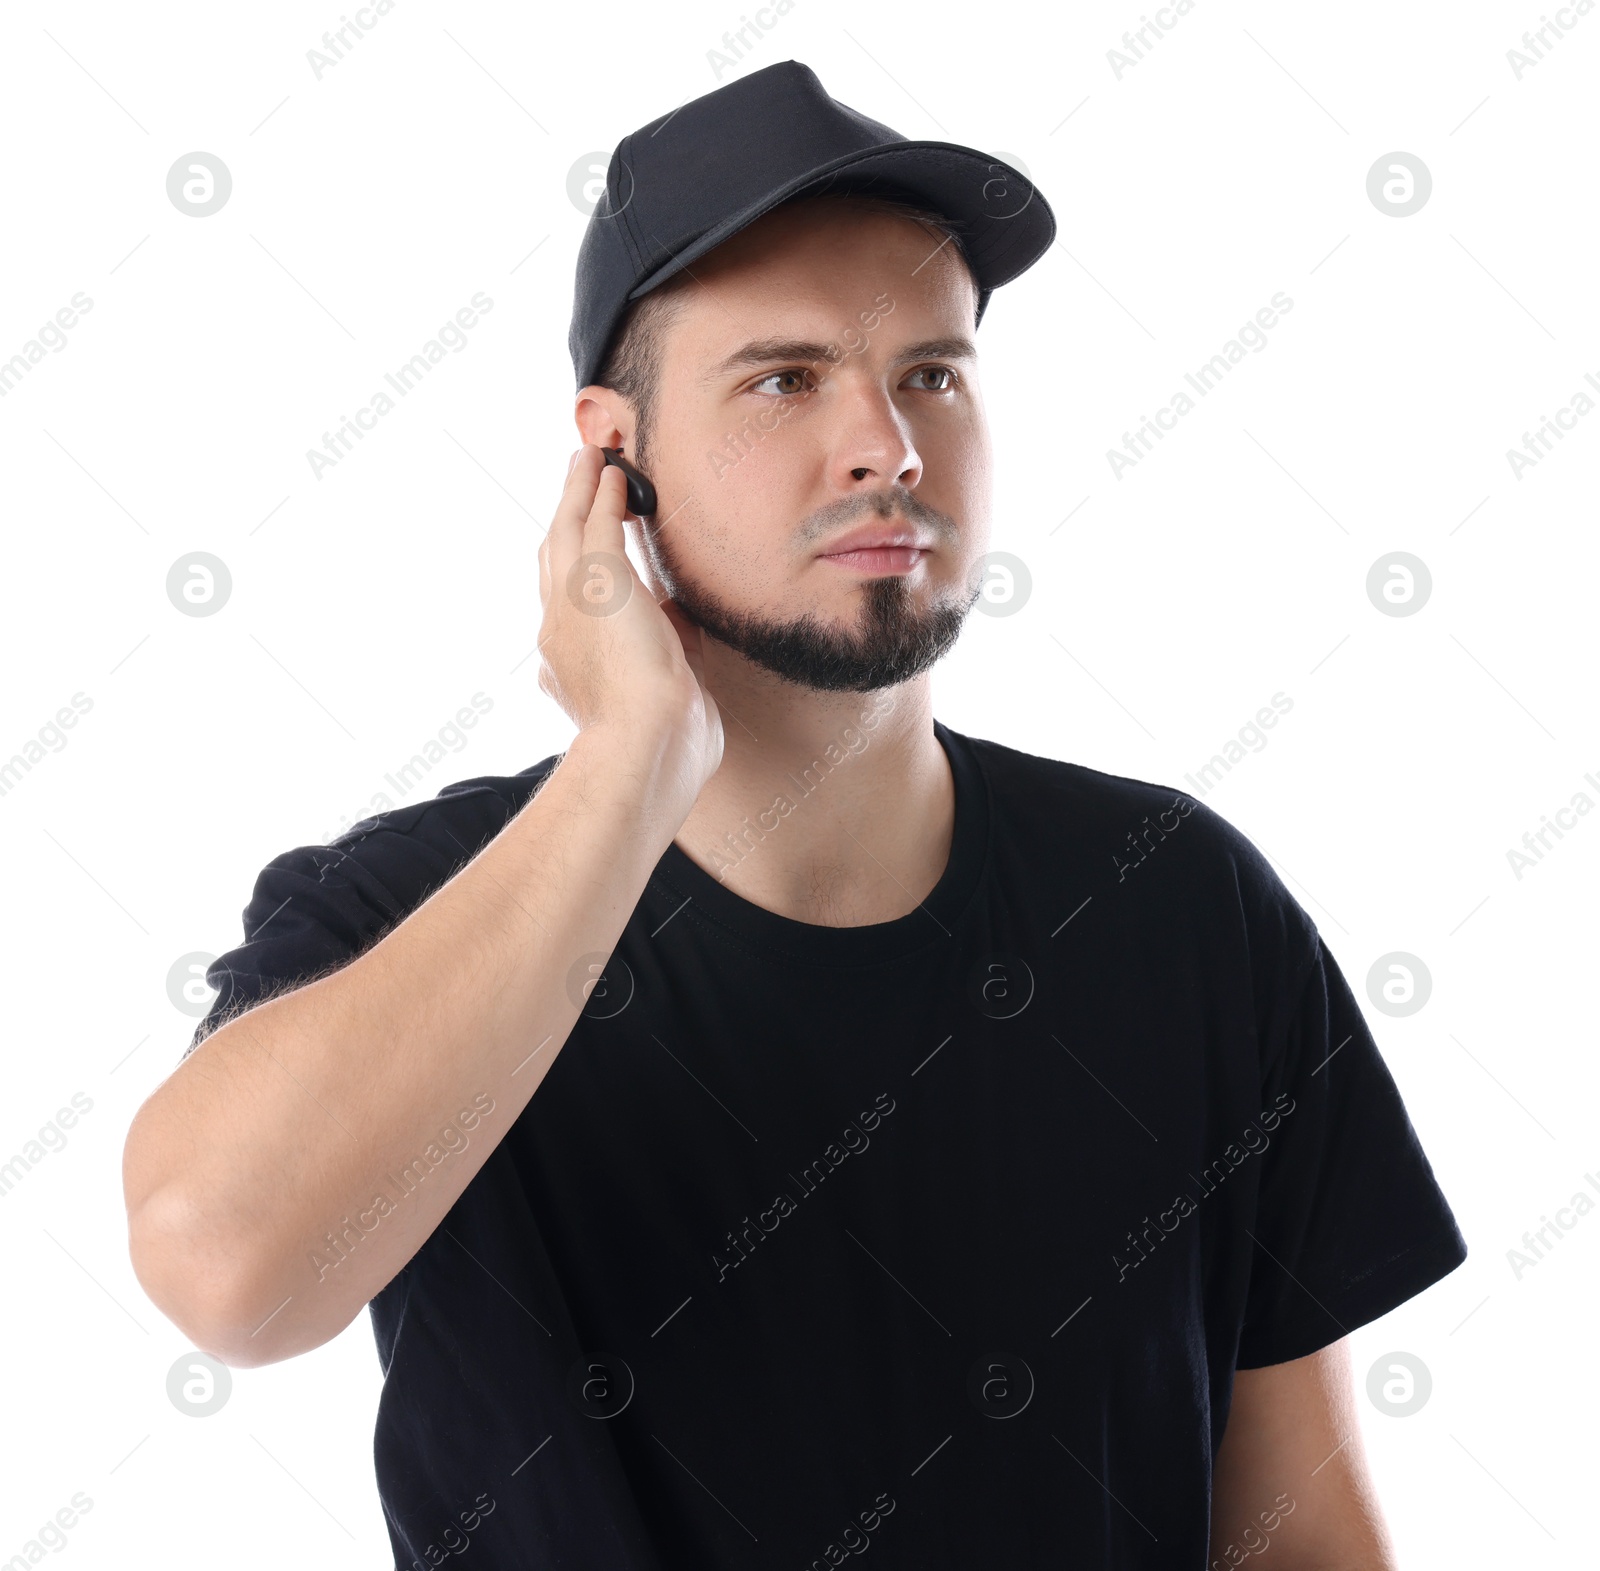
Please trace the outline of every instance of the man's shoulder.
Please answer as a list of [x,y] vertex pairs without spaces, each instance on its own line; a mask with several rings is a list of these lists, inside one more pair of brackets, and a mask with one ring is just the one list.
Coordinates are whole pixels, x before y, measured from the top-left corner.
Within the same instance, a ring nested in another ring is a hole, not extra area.
[[264,867],[254,903],[270,900],[281,884],[305,893],[307,884],[314,881],[317,897],[329,906],[362,901],[375,907],[392,924],[456,872],[494,838],[538,790],[564,755],[556,754],[512,775],[479,775],[447,784],[432,797],[379,810],[354,822],[325,843],[298,844],[279,853]]
[[1031,753],[998,741],[967,735],[964,739],[970,744],[992,786],[997,810],[1003,814],[1041,812],[1080,828],[1106,823],[1136,828],[1146,816],[1153,818],[1165,811],[1204,826],[1205,835],[1224,841],[1234,836],[1244,838],[1238,829],[1194,795],[1170,784],[1102,770],[1079,762]]
[[556,753],[514,774],[477,776],[449,783],[428,799],[377,811],[349,825],[326,844],[346,854],[356,854],[380,837],[391,836],[414,846],[449,845],[468,836],[490,838],[534,796],[564,755]]
[[1124,881],[1127,868],[1154,856],[1183,863],[1200,881],[1195,893],[1215,892],[1219,882],[1235,888],[1248,906],[1280,905],[1288,894],[1267,859],[1248,834],[1194,794],[1173,785],[1098,769],[1082,763],[1030,753],[997,741],[966,736],[990,784],[997,833],[1098,860],[1113,881]]
[[1047,799],[1062,793],[1090,808],[1124,809],[1135,805],[1146,808],[1155,803],[1168,803],[1186,794],[1169,785],[1100,770],[1078,762],[1032,753],[995,740],[963,733],[965,741],[974,749],[994,784],[1003,790]]
[[531,798],[562,757],[554,755],[513,775],[472,777],[443,787],[434,797],[379,811],[354,823],[326,843],[301,843],[276,854],[261,868],[242,914],[243,941],[209,963],[206,980],[218,993],[188,1047],[190,1052],[223,1021],[269,996],[331,972],[373,944],[479,852]]

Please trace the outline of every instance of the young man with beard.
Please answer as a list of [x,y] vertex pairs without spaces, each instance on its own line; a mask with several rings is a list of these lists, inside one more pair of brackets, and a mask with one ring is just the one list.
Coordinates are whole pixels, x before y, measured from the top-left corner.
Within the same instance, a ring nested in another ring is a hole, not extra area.
[[[516,775],[471,779],[270,862],[245,913],[246,940],[210,968],[219,996],[183,1064],[139,1112],[125,1163],[134,1263],[152,1299],[203,1348],[238,1366],[279,1361],[328,1341],[369,1304],[386,1377],[377,1421],[377,1474],[398,1565],[423,1564],[470,1513],[474,1565],[633,1568],[836,1564],[871,1547],[884,1567],[1230,1564],[1271,1542],[1281,1571],[1396,1564],[1361,1451],[1345,1337],[1455,1269],[1467,1248],[1349,987],[1313,924],[1245,836],[1183,793],[959,734],[933,718],[930,675],[985,587],[992,457],[972,336],[991,294],[1049,248],[1055,219],[1027,180],[974,150],[907,139],[832,99],[792,60],[693,101],[622,141],[580,254],[572,336],[580,446],[539,556],[541,683],[576,727],[570,747]],[[610,449],[655,487],[634,514]]]

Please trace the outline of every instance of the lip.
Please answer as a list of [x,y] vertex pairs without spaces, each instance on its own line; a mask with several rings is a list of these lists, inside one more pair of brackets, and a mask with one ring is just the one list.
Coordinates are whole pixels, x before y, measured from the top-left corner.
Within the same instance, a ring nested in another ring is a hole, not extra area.
[[885,527],[880,525],[865,527],[849,533],[832,543],[828,549],[820,554],[827,557],[847,556],[870,552],[894,550],[923,553],[931,549],[932,543],[927,537],[910,528],[902,527]]
[[860,572],[874,578],[910,574],[929,553],[913,546],[891,546],[825,554],[821,559],[847,571]]

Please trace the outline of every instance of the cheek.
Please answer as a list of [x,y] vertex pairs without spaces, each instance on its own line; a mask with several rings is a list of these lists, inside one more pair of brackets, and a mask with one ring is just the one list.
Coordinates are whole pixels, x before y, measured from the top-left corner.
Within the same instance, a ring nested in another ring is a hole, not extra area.
[[958,535],[951,553],[951,567],[948,574],[949,581],[970,581],[979,573],[981,561],[991,549],[991,480],[985,456],[973,455],[953,477],[947,497],[949,511],[958,523]]
[[762,583],[769,570],[761,557],[762,519],[770,513],[753,494],[753,488],[734,471],[729,471],[722,480],[703,478],[695,489],[684,491],[664,530],[653,530],[671,569],[719,595],[743,594],[748,587]]
[[973,529],[970,525],[964,528],[955,568],[950,574],[949,581],[953,587],[970,590],[987,576],[984,564],[989,551],[989,541],[987,531],[982,529]]
[[955,455],[952,472],[965,495],[974,502],[987,493],[992,481],[993,453],[986,426],[979,413],[974,412],[970,424],[946,447],[946,452]]
[[707,464],[694,488],[692,507],[696,515],[696,552],[708,559],[719,555],[745,563],[782,562],[804,513],[800,500],[813,494],[815,478],[804,471],[795,444],[786,442],[787,433],[782,428],[742,451],[732,450],[731,461],[716,472]]

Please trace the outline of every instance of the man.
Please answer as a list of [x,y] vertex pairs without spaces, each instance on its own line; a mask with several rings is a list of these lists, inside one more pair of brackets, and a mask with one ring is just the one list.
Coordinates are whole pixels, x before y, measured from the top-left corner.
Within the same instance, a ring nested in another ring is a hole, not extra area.
[[150,1297],[202,1348],[238,1366],[282,1360],[329,1340],[369,1304],[385,1376],[375,1448],[396,1564],[632,1568],[830,1566],[871,1548],[883,1567],[1225,1566],[1271,1543],[1278,1568],[1395,1566],[1361,1451],[1345,1337],[1454,1270],[1467,1248],[1349,987],[1310,919],[1242,833],[1183,793],[967,737],[932,719],[930,675],[989,579],[990,447],[971,336],[993,289],[1038,259],[1055,233],[1049,207],[1019,174],[969,149],[911,141],[835,102],[792,60],[682,106],[621,143],[581,252],[572,338],[580,447],[540,553],[542,684],[576,725],[569,749],[513,776],[471,779],[269,862],[244,913],[245,939],[208,972],[220,993],[185,1062],[139,1112],[125,1158],[133,1260]]

